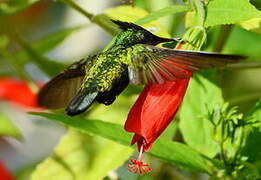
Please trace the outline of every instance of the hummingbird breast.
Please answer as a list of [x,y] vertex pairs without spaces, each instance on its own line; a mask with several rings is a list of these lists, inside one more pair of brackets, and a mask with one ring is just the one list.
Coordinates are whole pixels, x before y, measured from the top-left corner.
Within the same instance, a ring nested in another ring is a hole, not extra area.
[[96,56],[96,60],[94,64],[91,68],[87,70],[86,75],[84,79],[82,88],[87,88],[91,90],[92,91],[104,92],[109,91],[116,85],[121,81],[121,79],[126,72],[128,68],[126,64],[122,63],[121,59],[123,58],[125,50],[123,49],[119,50],[110,52],[105,52],[101,53]]

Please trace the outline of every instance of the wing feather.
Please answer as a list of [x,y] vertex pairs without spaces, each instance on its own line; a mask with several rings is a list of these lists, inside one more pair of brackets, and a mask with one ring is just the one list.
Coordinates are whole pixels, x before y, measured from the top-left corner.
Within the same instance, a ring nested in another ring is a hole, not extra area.
[[224,66],[229,63],[235,63],[242,59],[246,58],[244,56],[234,55],[229,55],[197,51],[189,51],[161,48],[149,45],[139,44],[132,47],[136,50],[135,53],[132,57],[131,62],[129,65],[129,76],[131,84],[162,84],[166,81],[174,81],[180,78],[186,78],[190,77],[192,72],[198,71],[202,69],[220,67]]
[[38,95],[38,104],[43,107],[54,109],[62,108],[68,105],[68,104],[77,93],[81,87],[85,74],[87,68],[92,65],[93,57],[89,57],[72,64],[61,73],[49,81],[40,91]]

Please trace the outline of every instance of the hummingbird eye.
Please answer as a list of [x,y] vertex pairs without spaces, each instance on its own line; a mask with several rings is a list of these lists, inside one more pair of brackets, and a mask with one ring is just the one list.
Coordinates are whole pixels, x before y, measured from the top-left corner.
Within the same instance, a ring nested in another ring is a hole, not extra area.
[[143,39],[141,40],[145,39],[145,35],[144,34],[140,34],[140,39]]

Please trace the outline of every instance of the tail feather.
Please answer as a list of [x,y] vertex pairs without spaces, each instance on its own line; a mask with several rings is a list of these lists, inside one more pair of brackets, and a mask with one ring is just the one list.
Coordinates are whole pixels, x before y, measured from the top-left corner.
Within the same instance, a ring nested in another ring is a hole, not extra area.
[[87,90],[83,90],[79,92],[78,93],[71,101],[67,107],[66,106],[65,112],[67,115],[72,116],[77,115],[83,112],[89,108],[95,100],[98,94],[98,92],[90,92]]

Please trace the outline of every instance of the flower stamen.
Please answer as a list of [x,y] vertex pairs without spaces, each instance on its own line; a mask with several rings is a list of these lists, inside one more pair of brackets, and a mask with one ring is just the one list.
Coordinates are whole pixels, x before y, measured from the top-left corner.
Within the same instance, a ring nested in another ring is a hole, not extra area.
[[131,159],[129,160],[130,164],[128,164],[127,168],[129,168],[128,170],[129,172],[133,172],[135,174],[139,173],[141,175],[145,174],[151,171],[152,169],[152,167],[151,169],[147,163],[146,165],[143,161],[142,163],[142,156],[144,148],[144,145],[146,144],[143,143],[140,148],[139,150],[139,154],[137,159]]

